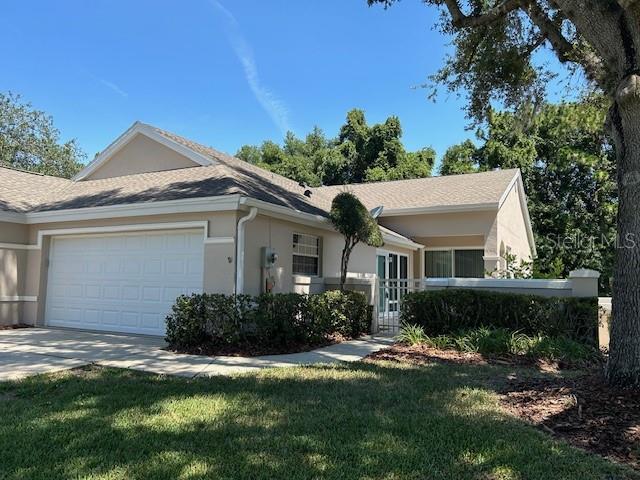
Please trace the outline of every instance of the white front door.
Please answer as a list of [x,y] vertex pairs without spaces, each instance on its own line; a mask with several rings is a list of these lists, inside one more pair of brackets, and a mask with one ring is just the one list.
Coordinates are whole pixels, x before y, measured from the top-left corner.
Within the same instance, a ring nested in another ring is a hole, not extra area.
[[45,316],[45,325],[138,334],[165,335],[165,318],[178,295],[201,292],[203,287],[203,231],[165,231],[107,235],[55,237],[51,240]]
[[407,287],[408,265],[408,256],[396,253],[383,251],[378,251],[377,258],[377,275],[380,280],[378,309],[380,313],[391,313],[399,311],[399,302]]

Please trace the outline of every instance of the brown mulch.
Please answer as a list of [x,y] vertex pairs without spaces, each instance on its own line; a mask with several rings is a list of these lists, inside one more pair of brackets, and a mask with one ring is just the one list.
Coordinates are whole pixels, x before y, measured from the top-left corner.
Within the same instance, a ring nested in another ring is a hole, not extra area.
[[250,357],[268,355],[274,355],[307,352],[319,348],[343,342],[351,339],[337,334],[329,337],[324,342],[310,343],[294,343],[281,347],[265,347],[252,344],[240,345],[228,345],[206,344],[196,347],[176,349],[168,347],[167,350],[180,353],[185,353],[194,355],[215,356],[227,356]]
[[640,391],[613,389],[608,386],[599,372],[590,372],[581,376],[569,378],[531,378],[524,380],[511,379],[501,390],[501,403],[512,413],[532,423],[556,437],[563,439],[576,446],[628,465],[640,471]]
[[509,358],[486,358],[479,354],[470,354],[449,350],[432,349],[421,346],[413,347],[397,344],[390,348],[370,355],[367,359],[403,362],[419,365],[432,363],[488,365],[492,364],[537,367],[540,371],[557,373],[549,376],[536,371],[524,376],[511,375],[505,380],[501,378],[494,386],[500,395],[500,402],[507,411],[531,423],[546,432],[575,446],[625,464],[640,471],[640,390],[611,389],[604,380],[601,367],[595,366],[562,377],[559,365],[536,362],[529,359]]
[[17,324],[13,325],[0,325],[0,330],[9,330],[27,328],[33,328],[29,325],[23,324]]
[[369,355],[366,359],[403,362],[421,365],[432,363],[475,365],[503,365],[534,366],[543,371],[556,371],[567,366],[562,364],[521,356],[512,355],[506,356],[488,356],[477,353],[467,353],[454,350],[442,350],[421,345],[411,346],[398,343],[387,349],[382,350]]

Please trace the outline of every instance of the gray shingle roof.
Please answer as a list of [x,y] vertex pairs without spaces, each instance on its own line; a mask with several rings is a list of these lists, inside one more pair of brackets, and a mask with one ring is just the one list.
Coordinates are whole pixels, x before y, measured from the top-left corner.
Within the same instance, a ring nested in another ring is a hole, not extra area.
[[498,202],[517,170],[506,170],[444,177],[314,188],[310,199],[303,195],[304,189],[296,182],[226,154],[171,133],[152,127],[158,133],[215,161],[216,165],[128,175],[97,180],[73,181],[18,171],[0,167],[0,210],[22,212],[49,211],[78,208],[234,194],[239,194],[308,213],[326,216],[334,196],[339,192],[345,190],[354,192],[369,209],[382,204],[387,210],[405,208],[441,206],[462,206],[474,204]]
[[370,209],[382,204],[385,210],[438,207],[461,207],[480,204],[498,203],[510,183],[518,171],[517,169],[506,169],[479,173],[434,177],[418,179],[321,187],[314,190],[314,196],[319,199],[315,202],[322,208],[330,208],[331,199],[340,191],[348,191],[353,193]]

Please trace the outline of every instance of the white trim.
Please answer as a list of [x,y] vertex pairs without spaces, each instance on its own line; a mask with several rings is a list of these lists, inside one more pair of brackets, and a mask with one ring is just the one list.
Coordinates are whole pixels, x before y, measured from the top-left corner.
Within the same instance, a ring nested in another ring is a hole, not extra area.
[[381,215],[382,218],[389,216],[411,215],[431,213],[449,213],[460,212],[483,211],[494,211],[499,209],[499,204],[495,202],[489,202],[485,203],[481,203],[458,205],[446,205],[423,207],[415,207],[391,209],[385,209]]
[[166,214],[189,213],[223,211],[236,210],[240,199],[240,194],[227,195],[193,198],[162,201],[139,202],[130,204],[126,204],[68,209],[57,211],[47,211],[30,213],[26,214],[26,223],[30,224],[101,219]]
[[424,247],[425,252],[426,251],[441,251],[464,250],[483,250],[484,252],[484,246],[479,245],[477,246],[468,246],[438,247]]
[[0,221],[23,224],[27,223],[26,214],[25,213],[5,211],[0,211]]
[[256,207],[263,212],[268,212],[269,215],[275,218],[279,218],[290,221],[294,220],[298,223],[321,228],[328,230],[334,230],[328,218],[323,216],[300,211],[292,208],[278,205],[249,197],[242,197],[241,204],[251,207]]
[[208,237],[210,238],[205,238],[204,243],[207,244],[233,244],[235,241],[234,237]]
[[515,187],[517,191],[522,214],[525,221],[525,225],[532,255],[534,257],[536,256],[537,252],[531,221],[529,213],[526,195],[524,190],[524,186],[520,170],[518,169],[514,177],[510,182],[507,188],[501,197],[499,203],[499,208],[501,208],[508,196],[511,190]]
[[422,244],[417,243],[405,238],[400,238],[395,235],[382,231],[382,235],[384,243],[392,246],[408,248],[412,250],[418,250],[424,247]]
[[425,278],[423,283],[427,286],[454,287],[483,288],[502,288],[523,289],[527,290],[534,289],[543,289],[572,290],[572,284],[571,280],[561,279],[503,279],[481,278]]
[[42,248],[43,236],[63,236],[74,235],[78,236],[87,235],[105,235],[117,233],[136,232],[163,230],[192,229],[203,229],[203,243],[208,237],[208,221],[193,221],[191,222],[157,223],[153,224],[137,224],[110,226],[68,228],[45,230],[39,230],[37,238],[37,248]]
[[0,249],[17,250],[37,250],[39,246],[35,245],[26,244],[6,243],[0,243]]
[[520,172],[519,169],[518,169],[511,180],[503,193],[500,198],[498,204],[498,208],[501,208],[506,200],[510,192],[515,184],[517,183]]
[[0,302],[37,302],[37,296],[0,296]]
[[188,158],[198,165],[205,166],[213,165],[217,163],[208,157],[201,154],[185,146],[162,135],[149,125],[137,121],[107,147],[91,162],[81,171],[72,178],[73,181],[79,181],[84,179],[111,159],[111,157],[129,143],[136,135],[141,134],[173,150],[177,153]]

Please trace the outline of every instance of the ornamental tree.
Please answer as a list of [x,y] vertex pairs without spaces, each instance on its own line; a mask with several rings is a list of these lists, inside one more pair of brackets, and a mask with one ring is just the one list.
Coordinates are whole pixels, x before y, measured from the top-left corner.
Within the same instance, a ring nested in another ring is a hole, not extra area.
[[354,194],[347,192],[341,192],[333,198],[330,214],[330,219],[335,229],[344,236],[345,242],[341,257],[340,289],[343,290],[347,275],[349,259],[354,248],[358,243],[362,242],[370,246],[378,247],[383,245],[382,235],[377,222],[366,208]]

